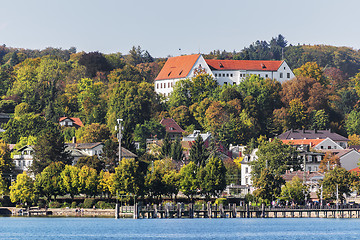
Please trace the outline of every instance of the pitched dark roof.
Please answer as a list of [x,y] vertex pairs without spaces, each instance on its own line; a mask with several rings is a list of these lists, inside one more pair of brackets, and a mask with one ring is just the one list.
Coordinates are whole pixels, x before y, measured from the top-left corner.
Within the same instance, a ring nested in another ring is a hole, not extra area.
[[138,156],[130,151],[122,147],[121,149],[122,149],[121,155],[122,157],[131,158],[137,158]]
[[99,145],[104,144],[101,142],[97,142],[95,143],[66,143],[67,146],[72,148],[81,149],[91,149]]
[[301,139],[324,139],[328,137],[329,138],[334,141],[349,141],[349,139],[331,131],[332,130],[290,130],[279,135],[278,138],[282,140]]
[[174,119],[170,118],[163,118],[160,122],[164,127],[165,125],[166,131],[166,132],[173,133],[181,133],[185,131],[176,123]]

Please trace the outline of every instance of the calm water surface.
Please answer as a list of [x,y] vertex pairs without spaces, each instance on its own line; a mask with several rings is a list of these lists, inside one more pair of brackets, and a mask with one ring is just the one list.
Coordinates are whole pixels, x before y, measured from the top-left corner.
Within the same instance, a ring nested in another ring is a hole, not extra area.
[[238,239],[299,239],[303,240],[308,239],[360,239],[360,219],[318,219],[314,218],[290,219],[184,219],[141,219],[137,220],[129,219],[95,218],[39,218],[33,217],[29,218],[23,217],[0,217],[0,239],[27,239],[31,240],[70,239],[125,239],[130,240],[134,239],[138,240],[167,239],[223,239],[227,240]]

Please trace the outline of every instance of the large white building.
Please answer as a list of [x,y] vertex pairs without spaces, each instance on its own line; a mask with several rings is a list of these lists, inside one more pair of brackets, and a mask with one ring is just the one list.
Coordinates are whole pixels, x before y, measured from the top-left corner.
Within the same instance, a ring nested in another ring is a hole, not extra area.
[[233,85],[238,84],[248,76],[255,74],[263,78],[268,78],[283,82],[295,77],[292,71],[285,61],[252,60],[226,60],[204,59],[201,54],[188,55],[169,58],[155,80],[155,90],[158,94],[162,94],[167,97],[172,92],[176,82],[183,79],[190,78],[202,73],[207,73],[214,77],[220,85],[229,84]]

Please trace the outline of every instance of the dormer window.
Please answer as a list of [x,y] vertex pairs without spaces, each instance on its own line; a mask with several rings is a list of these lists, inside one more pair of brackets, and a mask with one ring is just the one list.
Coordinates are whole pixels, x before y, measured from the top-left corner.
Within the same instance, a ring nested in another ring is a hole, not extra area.
[[220,68],[224,68],[223,64],[221,63],[219,63]]

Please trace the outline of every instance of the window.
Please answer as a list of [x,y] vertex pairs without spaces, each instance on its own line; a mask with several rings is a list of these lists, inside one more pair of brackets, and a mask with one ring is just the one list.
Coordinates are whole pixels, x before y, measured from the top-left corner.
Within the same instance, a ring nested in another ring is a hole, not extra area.
[[227,85],[227,82],[224,82],[224,85]]
[[328,149],[331,149],[331,146],[328,146]]
[[225,74],[223,74],[223,77],[225,77]]
[[217,74],[215,72],[215,77],[217,77]]
[[227,77],[229,77],[229,73],[227,73]]
[[157,82],[156,88],[159,89],[159,84]]
[[283,78],[283,73],[280,73],[280,78]]
[[290,73],[287,73],[287,77],[289,80],[290,77]]
[[321,149],[323,149],[323,146],[320,146]]
[[230,74],[230,77],[233,77],[233,74]]
[[160,88],[162,88],[162,83],[160,83]]
[[168,88],[170,88],[170,82],[168,82]]
[[265,77],[268,78],[268,74],[266,74]]
[[245,167],[245,173],[248,173],[248,169],[249,168]]
[[236,85],[236,82],[233,82],[233,85]]
[[286,68],[287,67],[284,67],[284,71]]
[[171,87],[173,87],[173,83],[171,83]]

